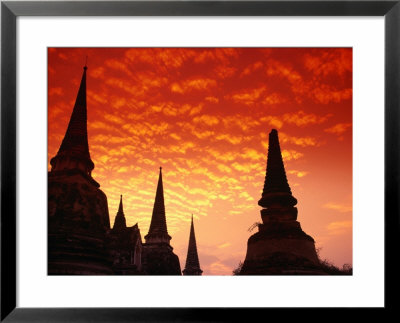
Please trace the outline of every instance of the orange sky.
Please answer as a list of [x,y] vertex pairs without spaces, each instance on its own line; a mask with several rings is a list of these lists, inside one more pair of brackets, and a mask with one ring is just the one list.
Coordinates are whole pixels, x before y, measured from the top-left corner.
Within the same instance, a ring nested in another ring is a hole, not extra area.
[[340,267],[345,263],[352,263],[352,49],[324,48],[48,48],[48,162],[57,152],[67,127],[81,79],[86,56],[88,56],[87,91],[89,148],[95,167],[92,175],[107,195],[111,226],[118,209],[119,195],[123,193],[124,209],[128,226],[138,222],[143,238],[148,232],[157,184],[158,168],[162,165],[168,231],[172,238],[171,243],[183,269],[185,264],[191,217],[193,212],[200,263],[205,275],[229,275],[245,257],[248,237],[257,231],[247,231],[253,224],[261,219],[257,202],[261,196],[265,173],[269,131],[275,127],[278,131],[287,175],[293,194],[298,200],[298,218],[304,231],[315,239],[321,255]]

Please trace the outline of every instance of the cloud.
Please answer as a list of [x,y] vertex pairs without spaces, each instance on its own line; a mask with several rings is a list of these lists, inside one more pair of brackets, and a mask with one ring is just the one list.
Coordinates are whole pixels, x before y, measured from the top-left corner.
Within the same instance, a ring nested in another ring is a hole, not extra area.
[[204,131],[202,132],[198,131],[194,131],[191,133],[197,137],[197,138],[202,139],[211,137],[215,135],[215,132],[213,131]]
[[328,133],[336,134],[337,135],[341,135],[345,132],[348,131],[346,130],[352,126],[352,124],[350,123],[339,123],[330,128],[325,129],[324,131]]
[[271,59],[269,59],[266,65],[268,66],[266,71],[268,76],[276,76],[287,79],[288,81],[292,83],[301,81],[302,79],[301,75],[290,66],[290,65],[282,63],[281,62],[276,60]]
[[214,137],[218,140],[225,141],[230,143],[234,145],[240,144],[242,141],[246,139],[246,138],[240,136],[236,136],[227,134],[221,134]]
[[257,120],[253,118],[239,114],[229,116],[225,116],[222,120],[226,128],[230,129],[234,127],[236,127],[240,129],[244,132],[248,132],[254,128],[260,125],[260,121]]
[[266,89],[266,87],[265,86],[257,88],[250,89],[234,94],[231,95],[226,97],[231,99],[236,103],[241,103],[246,105],[250,105],[252,104],[259,99]]
[[231,243],[227,242],[222,244],[221,244],[216,247],[220,249],[222,248],[225,248],[231,246]]
[[214,87],[218,84],[215,80],[206,78],[197,78],[199,79],[194,79],[182,81],[178,83],[179,82],[175,82],[171,84],[171,91],[177,93],[183,94],[183,93],[195,91],[203,91],[207,90],[212,87]]
[[59,53],[58,56],[60,58],[63,60],[67,60],[68,58],[68,56],[62,53]]
[[260,121],[264,123],[265,122],[266,124],[266,122],[270,125],[278,129],[282,128],[283,124],[283,121],[279,118],[275,116],[267,116],[260,118]]
[[48,92],[48,95],[51,96],[55,95],[62,96],[64,93],[63,89],[60,87],[52,87],[54,88],[50,88]]
[[212,156],[218,160],[225,162],[231,161],[237,158],[237,153],[231,152],[223,152],[213,149],[209,149],[208,151],[210,154]]
[[178,134],[174,133],[172,133],[171,132],[170,137],[176,140],[181,140],[181,138]]
[[332,222],[328,224],[327,228],[329,232],[330,235],[342,235],[352,229],[352,221],[348,220],[344,221],[342,221]]
[[177,145],[169,145],[168,147],[168,151],[182,154],[186,154],[187,150],[191,149],[195,147],[195,144],[192,142],[181,142]]
[[90,69],[88,73],[90,77],[92,77],[96,79],[104,79],[104,71],[105,71],[104,67],[96,67],[98,68]]
[[282,157],[284,161],[296,160],[304,156],[304,154],[294,150],[282,150]]
[[211,103],[218,103],[219,101],[220,100],[216,97],[212,96],[207,96],[209,97],[205,97],[205,100]]
[[304,171],[290,170],[286,172],[289,174],[293,174],[300,178],[305,176],[310,172]]
[[325,204],[324,203],[323,207],[326,208],[330,209],[335,210],[341,213],[345,213],[352,212],[352,207],[353,206],[349,205],[338,204],[330,202]]
[[232,275],[232,268],[229,267],[225,265],[221,262],[214,262],[208,266],[208,269],[210,273],[210,275]]
[[287,98],[277,93],[272,93],[272,94],[265,96],[261,103],[268,105],[281,104],[287,102]]
[[129,70],[128,66],[120,60],[114,59],[107,59],[104,64],[108,67],[116,70],[122,71],[129,76],[132,76],[132,74]]
[[313,95],[314,99],[317,103],[327,104],[332,102],[339,103],[344,100],[347,100],[352,98],[352,88],[338,89],[330,85],[322,84],[318,87],[316,87],[309,93]]
[[249,65],[244,69],[240,75],[240,77],[246,76],[251,74],[255,71],[261,69],[263,66],[263,62],[259,61],[258,61]]
[[300,127],[312,124],[320,124],[326,121],[333,114],[329,114],[324,116],[318,116],[312,113],[308,114],[301,110],[295,113],[285,113],[282,118],[286,122],[290,124],[295,124],[295,125]]
[[221,79],[225,79],[234,76],[237,70],[237,68],[233,67],[218,65],[214,70],[215,75]]
[[238,171],[246,173],[249,173],[259,168],[259,165],[256,163],[242,163],[234,162],[233,164],[232,162],[232,167]]
[[291,143],[301,147],[314,146],[319,146],[320,144],[317,140],[316,138],[310,137],[300,137],[290,136],[283,132],[279,133],[280,142],[285,143]]
[[135,64],[144,63],[150,64],[158,68],[163,68],[164,71],[167,68],[179,68],[186,62],[196,55],[196,51],[187,49],[173,48],[133,48],[125,51],[125,57],[131,62]]
[[227,166],[223,164],[219,164],[217,167],[221,172],[230,173],[231,173],[231,168],[230,168]]
[[218,63],[227,65],[229,63],[229,59],[233,57],[238,57],[238,49],[234,48],[217,48],[208,50],[208,49],[204,50],[199,53],[196,53],[196,58],[195,56],[194,61],[197,63],[218,62]]
[[213,126],[218,124],[219,123],[219,119],[217,117],[209,115],[200,115],[202,116],[198,116],[194,118],[193,117],[193,122],[196,123],[201,123],[205,124],[209,126]]
[[352,48],[340,48],[338,49],[331,49],[317,56],[312,54],[305,54],[304,59],[305,67],[316,75],[320,75],[324,76],[331,75],[337,75],[342,76],[346,73],[352,73]]
[[245,148],[243,153],[239,155],[244,159],[257,160],[264,160],[266,156],[258,151],[254,149],[249,148]]

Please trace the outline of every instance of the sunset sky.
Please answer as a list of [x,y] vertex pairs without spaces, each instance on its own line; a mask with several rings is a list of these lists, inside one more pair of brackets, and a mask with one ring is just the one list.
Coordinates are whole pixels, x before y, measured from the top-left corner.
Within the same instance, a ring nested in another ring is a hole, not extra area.
[[321,257],[340,267],[345,263],[352,264],[352,48],[48,48],[48,168],[50,159],[56,155],[68,125],[87,56],[87,98],[89,150],[95,166],[92,175],[107,195],[111,227],[118,209],[119,195],[123,195],[124,210],[128,226],[139,222],[143,243],[149,228],[160,166],[162,166],[168,232],[172,237],[171,244],[179,258],[182,271],[185,265],[191,218],[193,214],[200,263],[205,275],[229,275],[245,257],[248,238],[258,230],[248,231],[254,223],[262,220],[257,203],[261,196],[265,175],[269,132],[275,128],[278,132],[289,185],[298,201],[298,218],[303,230],[314,238]]

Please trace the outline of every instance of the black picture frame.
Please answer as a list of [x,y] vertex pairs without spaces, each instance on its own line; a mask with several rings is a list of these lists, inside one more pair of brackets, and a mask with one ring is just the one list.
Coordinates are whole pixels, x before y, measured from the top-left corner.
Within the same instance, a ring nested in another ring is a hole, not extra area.
[[[263,1],[85,1],[62,2],[54,1],[2,1],[1,6],[1,321],[12,322],[131,322],[147,322],[230,321],[240,321],[244,317],[256,319],[260,315],[272,315],[268,311],[280,312],[275,314],[282,315],[299,311],[295,309],[215,308],[47,308],[16,308],[17,291],[16,286],[16,164],[17,160],[16,147],[16,20],[18,16],[383,16],[385,20],[385,201],[385,303],[384,309],[375,309],[374,313],[380,316],[385,311],[396,310],[396,290],[399,280],[395,264],[398,254],[400,224],[399,209],[399,154],[400,62],[400,0],[390,1]],[[337,315],[337,311],[327,310],[332,318]],[[374,314],[368,310],[369,316]],[[350,315],[348,308],[346,315]]]

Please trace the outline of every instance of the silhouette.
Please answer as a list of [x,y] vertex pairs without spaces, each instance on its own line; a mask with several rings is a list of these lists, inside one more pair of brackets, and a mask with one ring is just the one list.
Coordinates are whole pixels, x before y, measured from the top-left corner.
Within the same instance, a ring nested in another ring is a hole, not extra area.
[[155,275],[181,275],[181,271],[180,267],[179,258],[172,252],[173,248],[170,244],[171,237],[168,233],[167,228],[165,211],[164,198],[162,175],[162,169],[160,166],[159,177],[151,221],[151,222],[148,234],[144,237],[146,242],[144,245],[142,257],[143,259],[143,264],[146,274]]
[[107,199],[106,195],[99,189],[100,185],[92,178],[91,173],[94,168],[94,164],[90,157],[87,133],[86,80],[87,65],[85,66],[76,100],[66,133],[56,156],[50,160],[51,170],[48,174],[48,275],[83,275],[112,274],[111,261],[106,244],[106,235],[110,227]]
[[258,203],[262,208],[261,212],[262,223],[258,225],[259,231],[253,235],[248,240],[247,252],[245,260],[240,271],[240,275],[304,275],[323,274],[315,248],[315,243],[313,238],[305,233],[301,228],[300,224],[297,220],[297,208],[295,207],[297,200],[292,195],[287,179],[281,153],[277,130],[273,129],[269,135],[269,144],[266,174],[264,186],[261,198]]
[[114,221],[114,225],[109,235],[108,244],[108,248],[110,249],[110,253],[113,260],[113,264],[112,268],[114,273],[120,275],[133,275],[142,274],[142,265],[141,261],[142,253],[142,243],[140,231],[137,223],[131,227],[127,227],[125,216],[123,209],[122,194],[121,196],[118,211]]
[[142,274],[157,275],[181,275],[179,259],[172,251],[170,244],[171,236],[167,233],[161,168],[149,233],[145,237],[146,243],[142,244],[141,236],[138,224],[127,228],[121,195],[119,206],[112,231],[110,225],[107,197],[99,188],[100,184],[93,179],[91,174],[95,166],[90,156],[87,131],[86,78],[87,66],[85,65],[76,100],[65,135],[56,156],[50,160],[51,169],[48,173],[48,275],[138,275]]
[[193,215],[192,214],[191,222],[191,226],[189,240],[187,256],[186,261],[185,268],[183,271],[183,275],[201,275],[203,271],[201,270],[197,251],[197,248],[195,235],[193,219]]

